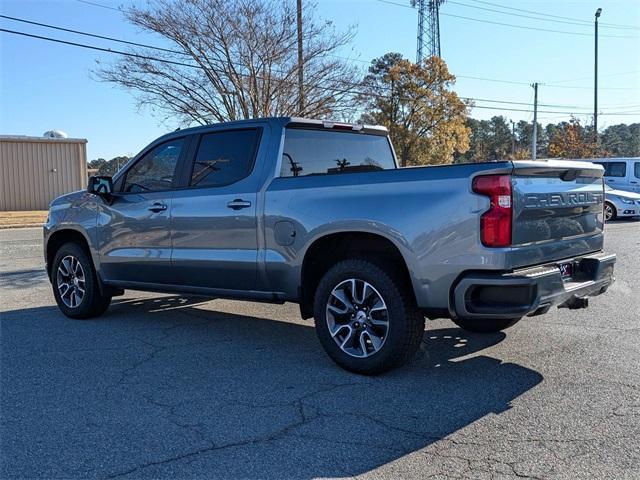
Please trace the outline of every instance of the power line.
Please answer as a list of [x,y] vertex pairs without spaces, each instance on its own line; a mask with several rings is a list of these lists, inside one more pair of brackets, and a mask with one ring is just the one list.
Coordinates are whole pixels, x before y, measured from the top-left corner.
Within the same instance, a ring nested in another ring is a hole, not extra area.
[[[560,20],[552,18],[538,18],[541,16],[545,16],[545,14],[534,13],[535,16],[516,13],[506,12],[490,8],[471,5],[455,1],[456,0],[449,0],[449,3],[465,7],[507,15],[541,21],[551,22],[563,24],[574,25],[585,27],[592,27],[591,22],[576,19],[574,20]],[[622,27],[610,25],[606,25],[607,28],[618,29],[623,29],[621,30],[629,29],[629,27]],[[499,7],[502,8],[509,8],[507,7]]]
[[[129,45],[138,46],[155,50],[187,56],[190,56],[184,52],[146,44],[129,41],[107,36],[67,28],[15,17],[4,15],[0,15],[0,17],[10,20],[34,25],[57,30],[116,42]],[[512,81],[474,76],[456,75],[456,77],[477,80],[509,84],[529,85],[525,82]],[[568,88],[591,89],[591,87],[568,86],[552,85],[554,83],[563,83],[566,81],[560,81],[556,82],[550,82],[549,86],[553,88]],[[604,87],[601,89],[620,90],[631,90],[634,88],[624,87]],[[606,76],[612,76],[623,75],[638,72],[632,71],[630,72],[623,72],[616,74],[610,74]],[[352,60],[345,57],[337,57],[348,60]],[[371,62],[362,61],[366,63]],[[89,3],[92,5],[95,3]]]
[[[0,18],[4,18],[10,20],[38,26],[55,30],[67,32],[90,37],[112,41],[128,45],[136,46],[184,56],[192,59],[191,55],[182,51],[165,48],[152,45],[129,41],[117,38],[67,28],[20,18],[3,15],[0,14]],[[236,66],[243,66],[237,63],[232,63]],[[345,57],[338,57],[347,60],[351,60]],[[277,73],[283,73],[285,72],[274,70]],[[91,5],[98,5],[90,2]]]
[[402,4],[388,0],[375,0],[381,3],[384,3],[396,6],[407,8],[413,10],[414,8],[408,5]]
[[[482,106],[473,106],[469,108],[476,108],[492,110],[505,111],[521,112],[532,113],[534,110],[525,109],[509,108]],[[592,115],[588,112],[564,111],[566,112],[552,111],[538,110],[538,113],[558,114],[571,115]],[[607,113],[601,113],[598,115],[636,115],[638,114],[626,112],[609,112]]]
[[[531,105],[531,102],[527,102],[507,101],[491,99],[486,99],[470,97],[459,97],[462,99],[467,100],[484,102],[491,103],[509,104],[516,105]],[[558,108],[583,109],[587,110],[589,113],[588,107],[583,107],[572,105],[546,104],[538,103],[539,106],[543,106],[547,107]]]
[[[519,81],[514,81],[476,76],[454,75],[458,78],[498,83],[529,86],[529,82]],[[526,10],[478,0],[470,0],[479,3],[491,5],[510,10],[519,11],[556,18],[580,21],[576,19]],[[113,39],[113,41],[159,50],[163,50],[182,55],[188,55],[183,52],[165,49],[158,47],[117,39]],[[558,82],[547,82],[547,87],[552,88],[561,88],[590,89],[593,87],[554,85],[557,83],[564,83],[563,80]],[[76,0],[77,2],[121,12],[123,12],[119,9],[102,4],[85,0]],[[411,6],[402,4],[388,0],[375,0],[379,2],[414,10]],[[370,61],[363,60],[334,55],[329,56],[346,60],[353,61],[369,65]],[[636,90],[636,88],[628,87],[600,87],[601,90]],[[607,26],[632,29],[638,29],[636,27],[621,25],[600,23],[600,26]],[[77,33],[83,35],[90,35],[85,32],[75,31],[66,28],[66,31]],[[614,76],[627,74],[631,72],[625,72],[618,74],[611,74],[606,76]],[[109,39],[109,37],[101,37],[96,35],[97,38]],[[591,26],[591,23],[585,21],[585,24]],[[56,28],[51,25],[50,28]],[[562,33],[570,33],[568,32],[559,32]],[[452,1],[449,3],[457,3]],[[18,21],[24,20],[14,19]],[[38,24],[36,22],[31,23]],[[58,29],[65,30],[63,28]]]
[[86,0],[76,0],[77,2],[102,8],[116,11],[121,12],[123,12],[118,8],[117,8],[102,4],[99,3]]
[[452,4],[475,9],[497,13],[512,16],[531,19],[542,21],[581,26],[585,27],[590,25],[584,23],[568,21],[564,20],[550,19],[541,18],[529,15],[514,13],[506,12],[495,9],[471,5],[454,1],[455,0],[449,0],[449,3]]
[[0,32],[4,32],[52,42],[64,44],[81,48],[94,50],[131,57],[162,62],[165,63],[194,68],[200,68],[199,66],[182,62],[174,61],[166,59],[161,59],[154,57],[127,52],[101,47],[58,39],[23,32],[0,28]]
[[[568,82],[584,80],[591,80],[594,76],[587,76],[589,77],[584,77],[568,79],[549,82],[546,83],[553,84],[566,83]],[[606,77],[617,76],[630,75],[640,73],[640,70],[634,70],[632,71],[620,72],[601,75],[599,77]]]
[[[458,78],[500,83],[518,85],[524,85],[529,86],[529,83],[520,81],[513,81],[491,78],[474,76],[454,75]],[[573,86],[562,85],[558,85],[551,83],[545,83],[545,86],[551,88],[560,88],[583,89],[588,89],[592,91],[593,87]],[[600,90],[638,90],[637,88],[633,87],[599,87]],[[610,75],[616,75],[615,73]]]
[[[583,22],[590,26],[592,25],[590,21],[569,17],[561,16],[518,8],[508,6],[500,4],[493,3],[481,0],[469,0],[481,4],[489,5],[509,10],[522,12],[529,13],[537,15],[542,16],[567,20],[578,22]],[[609,27],[613,27],[638,30],[640,28],[636,26],[623,25],[608,23],[601,23],[600,26],[605,25]]]
[[601,107],[604,108],[608,109],[611,108],[640,108],[640,104],[632,104],[624,103],[620,103],[618,104],[611,104],[607,107]]
[[[525,26],[487,20],[483,20],[470,17],[463,16],[446,13],[441,13],[441,15],[446,16],[478,22],[521,29],[563,34],[579,36],[592,37],[592,34],[588,33],[564,31],[535,27]],[[623,38],[638,39],[640,37],[636,36],[610,35],[600,35],[601,37],[614,38]]]
[[[144,55],[127,52],[101,47],[63,40],[11,30],[0,28],[0,31],[29,37],[41,40],[44,40],[98,51],[154,61],[192,68],[202,69],[201,67],[194,64],[175,61]],[[487,103],[512,104],[517,105],[527,105],[527,103],[521,102],[506,101],[493,99],[486,99],[467,97],[459,97],[463,100],[472,101],[477,101]],[[555,105],[547,104],[546,107],[565,108],[572,106]],[[345,85],[353,87],[359,87],[362,85],[355,83],[345,83]],[[352,91],[356,94],[367,94],[364,92]],[[483,108],[481,105],[475,108]],[[382,87],[387,89],[390,87]]]
[[129,41],[107,36],[61,27],[29,20],[5,15],[0,14],[0,18],[6,19],[47,28],[76,34],[116,42],[129,45],[136,46],[182,55],[189,55],[183,52],[151,45]]
[[599,110],[605,109],[603,110],[618,109],[622,108],[625,109],[629,109],[638,110],[640,107],[640,105],[636,104],[629,105],[625,104],[620,104],[616,105],[611,105],[607,107],[599,107]]
[[[572,86],[566,85],[548,84],[547,87],[550,88],[559,88],[574,89],[578,89],[593,90],[593,86],[588,87],[586,86]],[[599,87],[599,90],[632,90],[636,91],[639,89],[635,87]]]
[[[128,52],[74,42],[17,31],[0,28],[0,32],[8,33],[51,42],[58,43],[70,46],[130,57],[191,68],[201,69],[203,68],[197,65]],[[374,94],[370,92],[364,92],[347,88],[343,89],[332,87],[325,87],[315,86],[313,87],[322,90],[340,93],[348,93],[356,95],[370,95],[379,98],[389,98],[389,95],[378,94]],[[477,105],[469,108],[509,111],[530,112],[532,110],[501,107],[493,107],[482,105]],[[514,103],[521,104],[521,102],[505,102],[497,100],[475,99],[468,97],[461,97],[462,99],[485,102],[492,101],[498,103]],[[564,114],[579,114],[582,112],[568,111],[538,111],[541,113]],[[610,112],[605,115],[636,115],[632,113],[624,113]],[[251,75],[245,74],[238,75],[248,77]],[[358,84],[351,84],[352,87]]]
[[[42,23],[20,18],[2,15],[0,17],[11,20],[77,34],[85,36],[93,37],[130,45],[187,56],[190,56],[184,52],[146,44],[120,39],[62,27]],[[475,76],[461,75],[454,75],[458,78],[499,83],[530,86],[528,82],[499,79]],[[345,60],[359,62],[365,64],[370,65],[371,61],[357,59],[335,55],[329,55],[335,58],[339,58]],[[564,83],[564,81],[548,82],[546,86],[564,88],[592,89],[590,87],[557,86],[552,84],[559,83]],[[120,11],[115,8],[83,0],[75,0],[79,2]],[[635,90],[635,88],[625,87],[601,87],[601,89],[624,90]],[[605,76],[613,76],[624,75],[639,72],[637,71],[627,72],[613,73]],[[378,1],[398,6],[405,6],[385,0],[378,0]],[[589,80],[592,77],[584,77]]]
[[[102,4],[96,2],[92,2],[87,0],[76,0],[77,2],[89,5],[103,8],[108,9],[122,13],[122,10]],[[371,61],[364,60],[331,54],[327,56],[330,56],[336,58],[347,60],[353,62],[357,62],[369,65],[371,64]],[[149,46],[149,48],[154,48],[153,46]],[[175,52],[178,53],[183,53],[181,52]]]
[[[121,39],[68,28],[34,21],[0,14],[0,18],[6,19],[47,28],[76,34],[116,42],[123,44],[141,47],[180,55],[191,58],[191,55],[182,51],[164,48],[152,45],[129,41]],[[346,57],[341,57],[332,55],[332,56],[346,60],[353,60]],[[284,72],[276,70],[273,72],[283,74]],[[240,64],[231,62],[236,66],[243,66]],[[98,5],[92,2],[89,2],[90,5]],[[198,67],[194,64],[189,66]],[[372,62],[365,62],[365,63],[369,64]]]
[[[498,22],[470,17],[441,12],[440,15],[477,22],[514,28],[552,33],[591,37],[593,35],[589,33],[576,32],[557,30],[535,27]],[[411,8],[410,6],[402,4],[389,0],[376,0],[378,2],[405,8]],[[640,37],[636,36],[612,35],[600,35],[601,37],[614,38],[631,38],[636,39]]]
[[[141,43],[133,42],[112,37],[77,30],[34,21],[0,14],[0,18],[4,18],[10,20],[38,26],[95,38],[107,40],[129,45],[137,46],[186,56],[190,56],[183,52]],[[504,101],[492,99],[482,99],[466,97],[460,97],[466,100],[481,101],[485,102],[522,105],[528,105],[525,103]],[[562,108],[588,108],[571,105],[553,105],[549,104],[543,106]],[[351,86],[359,87],[360,83],[350,83]],[[381,87],[389,91],[391,87]],[[276,70],[275,73],[284,73]],[[512,83],[521,83],[519,82],[509,82]],[[236,66],[242,66],[238,64]]]
[[455,75],[457,79],[460,78],[476,80],[492,82],[508,84],[519,85],[525,85],[529,86],[529,83],[521,81],[514,81],[498,79],[484,77],[472,76],[459,75]]

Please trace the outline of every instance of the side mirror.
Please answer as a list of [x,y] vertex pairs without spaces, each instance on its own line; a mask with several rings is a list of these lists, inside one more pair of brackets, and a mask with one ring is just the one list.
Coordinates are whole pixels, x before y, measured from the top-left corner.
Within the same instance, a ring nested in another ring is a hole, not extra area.
[[113,184],[112,177],[108,176],[91,176],[88,181],[87,192],[101,196],[110,196],[113,192]]

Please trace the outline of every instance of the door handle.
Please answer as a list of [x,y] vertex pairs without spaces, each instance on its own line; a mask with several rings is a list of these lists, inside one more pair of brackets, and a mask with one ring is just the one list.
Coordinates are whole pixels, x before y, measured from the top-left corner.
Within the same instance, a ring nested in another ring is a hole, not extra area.
[[149,210],[156,213],[167,210],[167,205],[164,204],[159,202],[157,202],[153,204],[147,209]]
[[245,208],[247,208],[251,206],[251,202],[240,199],[234,199],[234,200],[227,203],[227,207],[228,207],[235,210],[239,210]]

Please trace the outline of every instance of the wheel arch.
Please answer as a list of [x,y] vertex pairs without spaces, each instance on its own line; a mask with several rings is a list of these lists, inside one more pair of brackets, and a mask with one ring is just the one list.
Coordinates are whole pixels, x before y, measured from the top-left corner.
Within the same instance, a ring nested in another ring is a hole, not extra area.
[[50,233],[47,238],[45,250],[47,275],[51,280],[51,270],[53,261],[59,248],[66,243],[73,242],[77,243],[85,250],[87,254],[92,260],[95,268],[95,264],[88,239],[84,233],[74,228],[63,228]]
[[313,317],[313,299],[316,288],[323,275],[336,263],[347,258],[362,258],[373,262],[383,267],[395,269],[399,277],[406,286],[413,301],[415,301],[415,294],[409,266],[409,262],[403,253],[403,248],[390,238],[380,233],[363,230],[349,230],[326,233],[314,239],[307,247],[304,252],[300,270],[299,291],[299,300],[301,316],[306,319]]

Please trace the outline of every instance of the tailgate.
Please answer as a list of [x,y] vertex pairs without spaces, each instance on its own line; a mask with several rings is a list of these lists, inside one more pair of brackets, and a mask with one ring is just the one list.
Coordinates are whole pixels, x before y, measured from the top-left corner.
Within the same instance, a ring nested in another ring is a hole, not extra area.
[[604,169],[594,163],[557,160],[515,162],[512,180],[513,196],[513,219],[512,242],[514,255],[512,259],[515,267],[556,260],[585,254],[602,249],[603,241],[603,212],[604,194],[602,177]]

